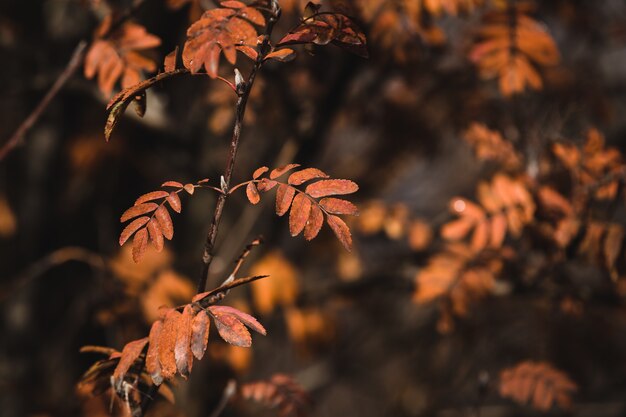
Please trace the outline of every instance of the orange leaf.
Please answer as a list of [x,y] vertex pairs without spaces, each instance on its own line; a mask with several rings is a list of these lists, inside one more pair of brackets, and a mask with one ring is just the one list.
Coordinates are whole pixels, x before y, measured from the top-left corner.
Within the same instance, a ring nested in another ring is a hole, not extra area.
[[136,206],[146,202],[158,199],[168,197],[169,193],[165,191],[154,191],[145,194],[141,196],[135,201],[134,205]]
[[315,198],[323,197],[333,195],[341,195],[355,193],[358,189],[358,185],[352,181],[340,179],[330,179],[328,180],[321,180],[315,183],[308,185],[305,190],[306,193]]
[[138,263],[147,248],[148,238],[148,232],[146,228],[141,228],[135,235],[133,240],[132,255],[134,261]]
[[194,356],[199,360],[201,360],[207,347],[210,327],[210,320],[208,314],[201,310],[193,319],[192,324],[192,328],[191,349]]
[[445,224],[441,229],[441,235],[444,239],[451,240],[460,240],[465,238],[475,223],[473,219],[468,216],[465,216],[458,219]]
[[164,68],[165,72],[174,71],[176,68],[177,55],[178,51],[178,46],[177,46],[174,51],[171,52],[165,57],[164,62]]
[[288,179],[288,183],[292,185],[300,185],[310,180],[318,178],[328,178],[328,175],[322,171],[316,168],[307,168],[302,170],[294,172],[290,175]]
[[571,394],[577,390],[577,385],[563,372],[556,369],[548,363],[540,362],[524,361],[514,367],[502,370],[500,376],[500,383],[499,390],[502,397],[510,398],[522,405],[532,401],[533,407],[542,411],[548,411],[555,402],[562,408],[568,408],[571,403]]
[[124,212],[120,218],[120,222],[125,222],[133,218],[138,216],[155,210],[159,206],[155,203],[143,203],[145,204],[136,205],[131,207]]
[[[227,342],[233,345],[241,347],[250,347],[252,342],[251,340],[251,336],[245,325],[234,316],[230,314],[223,314],[219,313],[213,313],[214,320],[218,331],[221,337]],[[211,310],[216,306],[213,306],[208,308]]]
[[168,211],[164,206],[161,206],[155,211],[154,216],[157,220],[160,228],[165,238],[169,240],[173,239],[174,230],[172,221]]
[[288,185],[284,184],[280,184],[277,191],[276,196],[276,215],[280,216],[284,215],[288,211],[294,197],[295,193],[295,189]]
[[166,314],[162,329],[160,335],[158,346],[159,352],[159,361],[164,379],[170,379],[175,375],[177,368],[174,354],[177,340],[177,334],[178,324],[181,314],[174,309],[170,309]]
[[192,369],[193,359],[191,348],[192,329],[193,309],[191,305],[187,304],[184,308],[182,314],[178,320],[177,327],[177,335],[174,353],[176,365],[179,373],[186,378]]
[[166,199],[169,204],[175,212],[180,213],[182,209],[181,201],[180,198],[176,192],[171,192]]
[[311,206],[311,211],[308,219],[304,229],[304,235],[305,239],[310,241],[316,237],[321,229],[324,221],[324,216],[322,210],[315,204]]
[[157,219],[151,218],[147,225],[150,238],[157,252],[161,252],[164,246],[164,241],[163,234],[158,223]]
[[300,193],[294,197],[290,215],[289,224],[291,236],[296,236],[301,233],[305,226],[309,217],[311,209],[311,200],[305,195]]
[[148,341],[147,337],[127,343],[123,348],[120,359],[113,373],[112,379],[114,384],[118,390],[121,388],[121,384],[127,372],[141,354]]
[[183,188],[183,184],[179,182],[175,181],[166,181],[160,186],[164,187],[168,187]]
[[151,218],[144,216],[134,220],[129,224],[125,227],[120,235],[119,243],[121,247],[130,237],[134,233],[139,229],[145,225]]
[[255,204],[254,205],[258,204],[260,200],[260,196],[257,188],[255,184],[251,182],[246,186],[246,195],[251,204]]
[[184,185],[184,189],[189,195],[193,195],[195,190],[195,188],[193,184],[186,184]]
[[295,59],[296,55],[295,51],[289,48],[282,48],[284,49],[276,50],[268,54],[265,59],[273,59],[282,62],[288,62],[294,59]]
[[350,231],[348,227],[342,219],[336,216],[332,215],[327,215],[327,222],[330,227],[336,236],[340,241],[346,250],[351,251],[352,243],[352,239]]
[[253,172],[252,178],[256,180],[257,179],[262,175],[270,170],[269,169],[269,168],[265,166],[258,168]]
[[287,165],[277,168],[271,171],[270,175],[270,179],[275,179],[281,176],[287,172],[295,168],[301,166],[298,164],[287,164]]
[[333,214],[352,215],[358,215],[358,210],[356,206],[352,203],[346,200],[335,198],[324,198],[319,201],[320,206],[326,211]]
[[159,341],[161,332],[163,327],[163,322],[160,320],[156,320],[152,326],[149,335],[149,345],[146,357],[146,370],[150,375],[152,380],[155,385],[159,385],[163,382],[163,378],[161,374],[161,366],[158,359],[159,353]]
[[266,335],[266,331],[264,327],[252,316],[237,309],[233,307],[227,306],[212,306],[208,309],[214,314],[219,314],[223,315],[226,314],[231,315],[235,317],[242,322],[247,326],[253,330],[263,335]]
[[271,180],[264,178],[262,179],[261,179],[257,186],[258,190],[261,191],[265,192],[270,190],[275,187],[278,183],[277,181]]

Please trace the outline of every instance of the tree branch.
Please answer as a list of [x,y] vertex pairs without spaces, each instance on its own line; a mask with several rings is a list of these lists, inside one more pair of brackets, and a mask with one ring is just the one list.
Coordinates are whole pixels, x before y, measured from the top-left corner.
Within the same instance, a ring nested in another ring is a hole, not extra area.
[[48,92],[31,113],[22,123],[8,141],[0,149],[0,161],[4,159],[7,154],[20,143],[25,134],[31,129],[58,93],[80,66],[84,57],[88,43],[83,40],[78,44],[73,53],[71,58],[63,71],[56,80]]
[[218,198],[209,230],[207,236],[202,257],[203,268],[198,282],[197,289],[198,293],[205,291],[211,263],[214,257],[214,249],[220,223],[228,193],[240,140],[242,126],[248,99],[258,71],[263,64],[266,55],[270,52],[271,48],[269,41],[274,25],[280,16],[280,9],[276,1],[276,5],[273,13],[269,18],[265,33],[265,38],[259,49],[259,54],[255,63],[247,79],[243,85],[237,85],[238,95],[236,106],[235,119],[228,160],[224,174],[222,188],[223,193]]
[[[20,125],[11,137],[0,149],[0,162],[20,143],[27,132],[36,124],[38,120],[59,92],[78,69],[83,62],[89,42],[85,40],[81,40],[76,47],[68,63],[41,101],[24,121]],[[139,7],[143,4],[144,0],[135,0],[130,8],[116,19],[104,36],[107,37],[117,29],[127,20],[132,17]]]

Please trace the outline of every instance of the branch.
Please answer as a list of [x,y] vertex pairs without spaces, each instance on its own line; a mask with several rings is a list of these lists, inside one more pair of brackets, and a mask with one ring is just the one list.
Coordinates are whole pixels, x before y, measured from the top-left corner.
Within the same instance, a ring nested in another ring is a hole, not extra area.
[[[66,67],[58,77],[50,89],[28,117],[24,120],[11,137],[0,149],[0,162],[20,143],[27,132],[36,124],[38,120],[59,92],[78,69],[82,63],[84,59],[87,47],[90,44],[85,40],[81,40],[76,47]],[[125,13],[121,14],[111,26],[105,35],[105,38],[121,26],[125,21],[132,17],[139,7],[143,4],[144,0],[135,0],[132,5]]]
[[264,40],[259,49],[259,54],[246,82],[236,85],[238,92],[238,97],[236,105],[235,119],[228,160],[223,177],[223,189],[224,193],[219,196],[217,201],[212,220],[207,236],[202,257],[203,268],[198,282],[197,291],[199,294],[205,290],[208,278],[210,265],[214,257],[214,248],[220,223],[228,193],[240,140],[242,126],[248,99],[258,71],[263,64],[266,55],[270,52],[271,48],[269,41],[274,25],[280,16],[280,9],[277,2],[273,1],[274,8],[272,14],[269,18],[266,28]]
[[69,79],[78,69],[83,61],[88,43],[82,39],[75,49],[69,62],[63,71],[56,80],[50,89],[41,101],[35,108],[29,116],[25,119],[12,136],[0,149],[0,162],[14,148],[19,144],[26,133],[32,128],[49,105]]

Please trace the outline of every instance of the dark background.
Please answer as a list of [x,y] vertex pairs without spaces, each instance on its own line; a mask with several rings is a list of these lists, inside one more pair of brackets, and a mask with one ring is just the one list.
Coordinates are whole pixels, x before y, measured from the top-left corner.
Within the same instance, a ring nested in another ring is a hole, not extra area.
[[[280,250],[297,271],[299,309],[324,313],[323,326],[299,344],[285,324],[283,307],[259,317],[268,329],[268,337],[254,336],[250,363],[238,370],[218,353],[197,365],[191,380],[177,385],[177,405],[154,407],[154,415],[209,416],[229,378],[245,381],[267,378],[277,372],[292,373],[312,394],[315,416],[474,416],[500,416],[542,414],[499,397],[492,381],[482,393],[479,375],[495,380],[500,369],[528,359],[549,361],[579,384],[570,413],[554,409],[548,415],[619,416],[626,414],[626,309],[592,268],[572,267],[573,283],[516,287],[505,296],[485,299],[446,336],[436,332],[437,308],[411,303],[415,272],[427,257],[383,233],[365,237],[355,232],[356,257],[347,259],[327,227],[311,244],[289,237],[287,219],[275,217],[269,194],[260,207],[250,207],[241,193],[227,202],[210,285],[218,285],[242,247],[260,233],[267,243],[251,256],[250,263],[272,251]],[[181,77],[159,84],[149,92],[147,115],[139,120],[130,108],[107,144],[103,136],[106,101],[94,81],[83,78],[81,69],[66,85],[24,139],[24,143],[0,163],[0,224],[0,414],[7,417],[100,415],[76,396],[75,383],[97,356],[77,353],[82,345],[106,345],[120,349],[127,341],[146,335],[149,323],[140,306],[146,289],[161,269],[174,270],[193,288],[201,269],[200,255],[216,198],[208,191],[184,198],[182,215],[175,215],[175,238],[168,245],[172,260],[140,273],[150,277],[136,285],[108,263],[119,259],[119,216],[140,194],[157,189],[164,180],[193,181],[207,177],[217,185],[225,164],[231,129],[233,101],[219,82],[203,77]],[[545,73],[545,89],[504,100],[494,82],[481,80],[465,54],[481,11],[436,19],[448,37],[444,45],[432,48],[415,37],[391,47],[370,39],[370,60],[360,59],[335,47],[315,48],[313,56],[300,48],[297,61],[264,67],[251,98],[234,180],[244,182],[255,168],[294,162],[323,169],[334,177],[354,179],[361,187],[355,198],[364,205],[375,198],[390,206],[405,203],[410,215],[440,225],[452,195],[472,195],[476,182],[486,173],[459,135],[474,120],[498,129],[527,155],[555,139],[581,140],[591,125],[605,133],[608,144],[623,150],[626,144],[626,4],[622,1],[557,1],[540,2],[536,16],[548,26],[561,52],[561,64]],[[54,82],[80,39],[89,39],[98,22],[97,7],[80,0],[19,1],[3,0],[0,4],[0,141],[4,143]],[[146,1],[135,18],[164,41],[153,56],[159,60],[184,41],[188,9],[170,10],[163,1]],[[580,317],[559,312],[554,287],[591,293]],[[299,5],[289,3],[276,33],[283,33],[297,22]],[[223,415],[263,415],[264,411],[230,406]],[[232,294],[254,312],[248,287]],[[341,5],[358,18],[362,0],[350,0]],[[373,22],[359,21],[368,36]],[[407,56],[400,60],[394,48],[403,48]],[[177,281],[172,292],[189,290]],[[231,68],[223,62],[223,75],[231,77]],[[529,146],[527,137],[540,138]]]

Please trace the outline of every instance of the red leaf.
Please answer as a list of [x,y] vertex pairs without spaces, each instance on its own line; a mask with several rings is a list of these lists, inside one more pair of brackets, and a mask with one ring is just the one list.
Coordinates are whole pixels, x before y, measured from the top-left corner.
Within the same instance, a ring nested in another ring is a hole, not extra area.
[[132,255],[134,262],[138,263],[147,248],[148,238],[148,232],[146,228],[141,228],[135,235],[133,240]]
[[336,236],[340,241],[347,251],[351,251],[352,243],[352,239],[350,231],[348,227],[342,219],[336,216],[332,215],[327,215],[327,222]]
[[306,240],[311,240],[316,237],[321,229],[324,220],[324,216],[322,211],[317,205],[313,204],[311,207],[311,211],[308,219],[304,229],[304,236]]
[[154,191],[145,194],[141,196],[135,201],[134,205],[136,206],[146,202],[158,199],[168,197],[169,193],[165,191]]
[[334,214],[351,215],[358,215],[358,210],[356,206],[352,203],[346,200],[335,198],[323,198],[319,203],[323,209],[330,213]]
[[149,335],[149,345],[146,357],[146,370],[150,375],[152,380],[155,385],[159,385],[163,382],[163,378],[161,374],[161,366],[158,359],[159,351],[159,341],[161,332],[163,327],[163,322],[160,320],[156,320],[152,326]]
[[158,204],[150,202],[151,203],[146,203],[138,205],[133,206],[126,210],[122,215],[119,222],[125,222],[133,218],[146,213],[153,211],[158,208]]
[[182,207],[180,198],[176,192],[171,192],[168,196],[166,200],[170,205],[175,212],[180,213],[182,209]]
[[288,183],[292,185],[300,185],[312,179],[321,178],[328,178],[328,175],[322,171],[316,168],[307,168],[302,170],[295,172],[290,175],[288,179]]
[[219,314],[224,315],[226,314],[235,316],[235,317],[253,330],[263,335],[266,335],[266,331],[264,327],[252,316],[237,309],[233,307],[227,306],[212,306],[208,309],[214,314]]
[[178,321],[177,328],[177,336],[174,354],[177,368],[179,373],[185,378],[192,371],[193,359],[191,348],[192,327],[193,313],[193,307],[188,303],[184,308],[181,316]]
[[315,183],[308,185],[305,190],[306,193],[315,198],[323,197],[333,195],[341,195],[355,193],[358,189],[358,185],[352,181],[341,179],[330,179],[328,180],[321,180]]
[[311,200],[305,195],[300,193],[293,198],[293,202],[290,214],[289,224],[291,236],[296,236],[301,233],[305,226],[309,217],[311,210]]
[[257,180],[260,176],[269,171],[269,168],[265,166],[264,166],[255,170],[252,176],[253,179]]
[[157,219],[152,218],[147,225],[147,229],[149,233],[150,238],[152,241],[153,245],[157,251],[157,252],[161,252],[164,246],[164,241],[163,234],[158,223]]
[[205,311],[201,311],[193,318],[192,325],[192,329],[191,350],[194,356],[199,360],[201,360],[207,347],[210,327],[210,320],[208,315]]
[[130,237],[134,233],[139,229],[145,225],[151,218],[144,216],[134,220],[129,224],[125,227],[120,235],[119,243],[121,247]]
[[158,346],[159,350],[159,361],[164,379],[170,379],[175,375],[177,368],[174,353],[176,345],[178,324],[181,314],[174,309],[170,309],[166,315],[160,335]]
[[123,348],[120,359],[113,373],[112,377],[115,385],[118,390],[121,386],[121,384],[126,374],[135,361],[141,354],[148,341],[147,337],[127,343]]
[[174,230],[172,221],[168,211],[164,206],[161,206],[155,211],[154,216],[158,222],[161,230],[165,238],[169,240],[173,239]]
[[288,211],[294,197],[295,193],[295,189],[292,187],[285,184],[280,184],[277,191],[276,196],[276,213],[279,217],[283,215]]
[[271,171],[270,175],[270,179],[275,179],[281,176],[287,172],[301,165],[297,164],[287,164],[287,165],[277,168]]
[[260,196],[257,188],[255,184],[251,182],[247,185],[246,189],[246,193],[247,197],[250,202],[251,203],[255,205],[260,202]]

